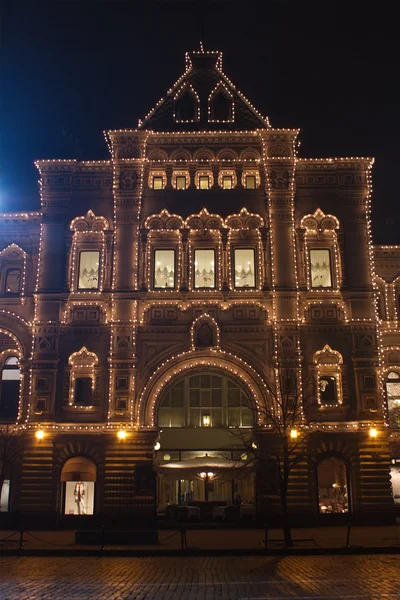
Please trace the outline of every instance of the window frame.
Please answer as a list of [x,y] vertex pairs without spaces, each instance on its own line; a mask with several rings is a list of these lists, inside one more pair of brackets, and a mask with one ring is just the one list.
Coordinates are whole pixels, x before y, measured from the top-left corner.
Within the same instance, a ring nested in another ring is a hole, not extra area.
[[[184,175],[176,175],[175,178],[175,189],[180,190],[186,190],[188,186],[187,185],[187,177]],[[184,182],[184,187],[179,187],[178,184],[178,180],[183,180]]]
[[[233,288],[236,290],[241,290],[246,289],[253,290],[257,289],[257,283],[258,285],[257,276],[256,259],[257,253],[257,249],[253,246],[236,246],[236,245],[232,247],[232,259],[231,257],[232,262],[233,270],[232,268]],[[236,250],[253,250],[253,257],[254,279],[254,286],[236,286],[236,278],[235,274],[236,270]]]
[[[246,189],[253,190],[257,189],[257,176],[254,174],[249,173],[244,175],[244,181],[245,183],[244,188]],[[254,181],[254,187],[248,187],[248,178],[252,178]]]
[[[77,276],[76,280],[77,280],[76,290],[79,292],[96,292],[100,291],[100,287],[102,272],[102,251],[96,248],[96,249],[78,248],[77,267]],[[84,253],[97,253],[99,258],[98,269],[98,282],[97,287],[89,288],[81,288],[79,285],[80,276],[81,260],[81,255]]]
[[[234,189],[234,183],[233,176],[231,175],[222,175],[221,180],[221,188],[225,190],[230,190]],[[226,188],[224,184],[226,179],[230,181],[230,186],[227,187]]]
[[[184,377],[179,379],[166,390],[158,406],[156,419],[158,426],[170,429],[219,429],[230,428],[251,429],[256,426],[256,412],[251,403],[251,395],[234,378],[230,378],[227,374],[205,370],[189,373]],[[181,409],[182,425],[175,426],[171,425],[171,411],[168,415],[169,424],[160,424],[160,411],[170,411],[174,409]],[[234,385],[234,389],[239,390],[239,400],[237,406],[229,404],[229,394],[230,384]],[[170,394],[175,388],[182,390],[182,406],[174,406]],[[232,416],[229,412],[230,409],[240,410],[240,425],[228,425]],[[199,405],[191,405],[191,390],[199,390]],[[221,390],[221,405],[213,405],[213,390]],[[213,427],[213,410],[220,410],[221,418],[221,424]],[[210,392],[209,406],[202,406],[202,392]],[[210,387],[202,387],[201,379],[204,376],[210,377]],[[252,423],[248,425],[242,425],[246,418],[242,411],[247,411]],[[193,426],[192,411],[198,411],[198,424]],[[194,376],[200,378],[199,386],[191,385],[191,380]],[[217,377],[220,381],[220,387],[212,386],[212,377]],[[203,418],[207,414],[210,418],[210,425],[205,425]],[[163,408],[163,402],[167,403]]]
[[[173,247],[152,247],[152,269],[151,273],[152,277],[151,276],[152,289],[157,291],[164,290],[177,290],[177,249]],[[156,286],[155,282],[156,264],[156,255],[157,251],[172,251],[174,254],[174,283],[173,287],[160,287]]]
[[[156,191],[159,191],[164,189],[164,177],[161,175],[153,175],[151,181],[152,184],[151,188]],[[156,179],[157,181],[161,180],[161,187],[157,188],[154,186]]]
[[[322,246],[310,245],[308,247],[308,254],[309,276],[309,280],[310,290],[325,290],[327,291],[334,290],[336,286],[336,282],[334,278],[334,268],[332,248],[326,245]],[[311,258],[311,253],[314,251],[321,251],[326,250],[329,255],[329,260],[330,280],[331,286],[314,286],[313,283],[312,265]]]
[[[397,426],[392,422],[391,411],[394,407],[391,409],[389,405],[388,384],[393,383],[397,383],[400,387],[400,374],[398,370],[391,368],[386,372],[385,377],[385,388],[386,402],[390,426],[397,430],[400,429],[400,422]],[[397,377],[389,379],[389,375],[393,373]],[[400,413],[400,403],[399,404],[399,415]],[[399,394],[398,398],[400,402],[400,394]],[[397,398],[392,399],[396,400]]]
[[[23,377],[20,364],[20,358],[17,353],[11,352],[6,351],[5,355],[3,354],[0,370],[0,406],[3,406],[2,398],[4,382],[7,381],[18,381],[18,395],[17,393],[15,416],[13,415],[9,416],[5,415],[0,417],[0,420],[7,422],[15,421],[19,414],[21,398],[21,393],[22,379]],[[19,372],[19,377],[13,379],[3,378],[3,374],[5,370]],[[15,358],[17,361],[17,365],[8,365],[7,363],[11,358]]]
[[[193,267],[192,280],[192,289],[197,290],[217,290],[218,281],[217,274],[217,252],[215,247],[193,247],[192,262]],[[196,263],[196,251],[213,251],[214,255],[214,285],[206,287],[202,286],[196,286]]]
[[[5,270],[4,294],[5,297],[20,297],[21,295],[22,281],[22,269],[19,267],[8,266]],[[9,273],[12,271],[19,271],[19,276],[18,291],[14,293],[15,292],[8,292],[7,289],[7,284]]]
[[[211,189],[210,180],[210,176],[208,175],[199,175],[198,181],[199,185],[198,189],[201,190],[209,190]],[[207,179],[208,185],[207,183],[207,187],[201,187],[201,183],[203,179],[204,180]]]

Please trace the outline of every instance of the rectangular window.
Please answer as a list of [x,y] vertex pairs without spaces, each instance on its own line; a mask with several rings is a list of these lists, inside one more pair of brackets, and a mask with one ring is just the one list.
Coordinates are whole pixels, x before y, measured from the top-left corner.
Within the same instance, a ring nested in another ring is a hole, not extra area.
[[86,481],[67,481],[65,484],[65,502],[64,515],[94,515],[94,495],[95,483]]
[[199,189],[209,189],[210,185],[210,180],[208,176],[200,176],[199,179]]
[[186,189],[186,177],[184,176],[177,176],[176,179],[176,189],[178,189],[182,190]]
[[225,189],[232,189],[233,187],[233,181],[232,176],[223,176],[222,179],[222,188]]
[[19,295],[20,289],[21,271],[18,269],[9,269],[6,274],[6,278],[5,293],[6,295],[15,296]]
[[235,280],[234,284],[236,288],[240,288],[255,287],[255,253],[254,249],[234,249],[234,256]]
[[85,290],[90,289],[95,290],[99,290],[99,275],[100,253],[99,251],[82,251],[79,255],[79,271],[78,290]]
[[311,282],[311,287],[316,288],[328,288],[332,287],[331,265],[330,252],[328,249],[310,249]]
[[211,249],[206,250],[195,250],[194,257],[195,276],[194,278],[195,288],[215,288],[215,251]]
[[319,380],[320,403],[324,405],[333,405],[337,404],[339,400],[338,397],[337,380],[335,376],[329,375],[320,375]]
[[9,510],[10,487],[10,481],[11,480],[7,479],[3,482],[2,488],[0,490],[0,512],[8,512]]
[[155,250],[154,259],[154,289],[163,289],[168,288],[173,289],[175,286],[175,250]]
[[245,185],[246,189],[256,189],[256,176],[254,175],[246,175],[245,180]]
[[93,399],[92,381],[91,377],[79,377],[75,379],[75,392],[74,401],[75,405],[80,406],[91,406],[93,403],[92,397]]
[[163,188],[163,177],[161,176],[154,176],[152,181],[154,190],[162,190]]

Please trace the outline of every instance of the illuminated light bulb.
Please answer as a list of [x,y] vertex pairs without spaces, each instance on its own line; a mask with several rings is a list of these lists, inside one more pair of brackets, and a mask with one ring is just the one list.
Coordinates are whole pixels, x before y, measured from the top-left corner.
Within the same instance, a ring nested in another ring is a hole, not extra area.
[[154,446],[154,450],[156,451],[160,450],[161,446],[160,442],[158,440]]
[[45,432],[41,429],[40,429],[36,431],[35,434],[36,439],[41,440],[45,437]]
[[124,430],[122,429],[118,431],[117,434],[118,439],[122,440],[126,439],[127,435],[127,432]]
[[372,438],[376,438],[378,434],[378,432],[376,428],[370,428],[369,431],[369,436]]
[[252,442],[252,447],[253,449],[257,449],[258,447],[258,445],[254,442]]
[[297,429],[291,429],[290,433],[290,437],[294,439],[298,437],[298,433]]

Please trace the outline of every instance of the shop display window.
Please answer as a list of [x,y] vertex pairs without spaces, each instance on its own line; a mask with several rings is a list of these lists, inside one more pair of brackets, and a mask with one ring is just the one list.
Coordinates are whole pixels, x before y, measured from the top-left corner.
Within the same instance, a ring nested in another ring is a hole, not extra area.
[[318,466],[318,488],[319,510],[320,514],[349,513],[348,487],[347,478],[347,470],[344,461],[336,457],[332,457],[321,462]]
[[235,249],[234,254],[235,282],[235,288],[240,288],[255,287],[255,256],[254,249]]
[[64,515],[94,515],[94,497],[95,483],[91,481],[67,481],[65,484],[65,502]]
[[79,257],[79,276],[78,289],[83,290],[88,289],[92,289],[96,290],[99,289],[99,275],[100,253],[99,251],[81,251]]
[[1,490],[0,499],[0,512],[4,513],[9,511],[9,507],[10,487],[10,480],[6,479],[3,483]]
[[211,248],[206,250],[195,250],[194,256],[195,276],[195,288],[215,288],[215,251]]
[[327,249],[311,249],[310,252],[311,280],[311,288],[332,288],[331,264],[330,251]]
[[173,289],[175,286],[175,250],[155,250],[154,261],[154,289],[163,289],[168,288]]

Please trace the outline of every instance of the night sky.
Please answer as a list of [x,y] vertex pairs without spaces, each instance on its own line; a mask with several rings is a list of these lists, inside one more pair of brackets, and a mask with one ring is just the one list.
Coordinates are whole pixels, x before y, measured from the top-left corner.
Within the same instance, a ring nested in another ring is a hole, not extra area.
[[254,1],[152,1],[72,0],[66,1],[6,0],[1,16],[0,129],[0,212],[39,208],[38,173],[32,162],[39,158],[108,159],[108,150],[103,137],[103,129],[134,127],[184,70],[184,51],[199,48],[200,38],[206,48],[224,51],[224,72],[275,127],[298,127],[302,129],[300,155],[304,157],[348,156],[374,156],[373,234],[377,243],[400,243],[400,220],[397,208],[397,177],[400,169],[398,143],[400,128],[399,55],[398,24],[390,9],[391,3],[381,1],[370,11],[365,1],[296,0]]

